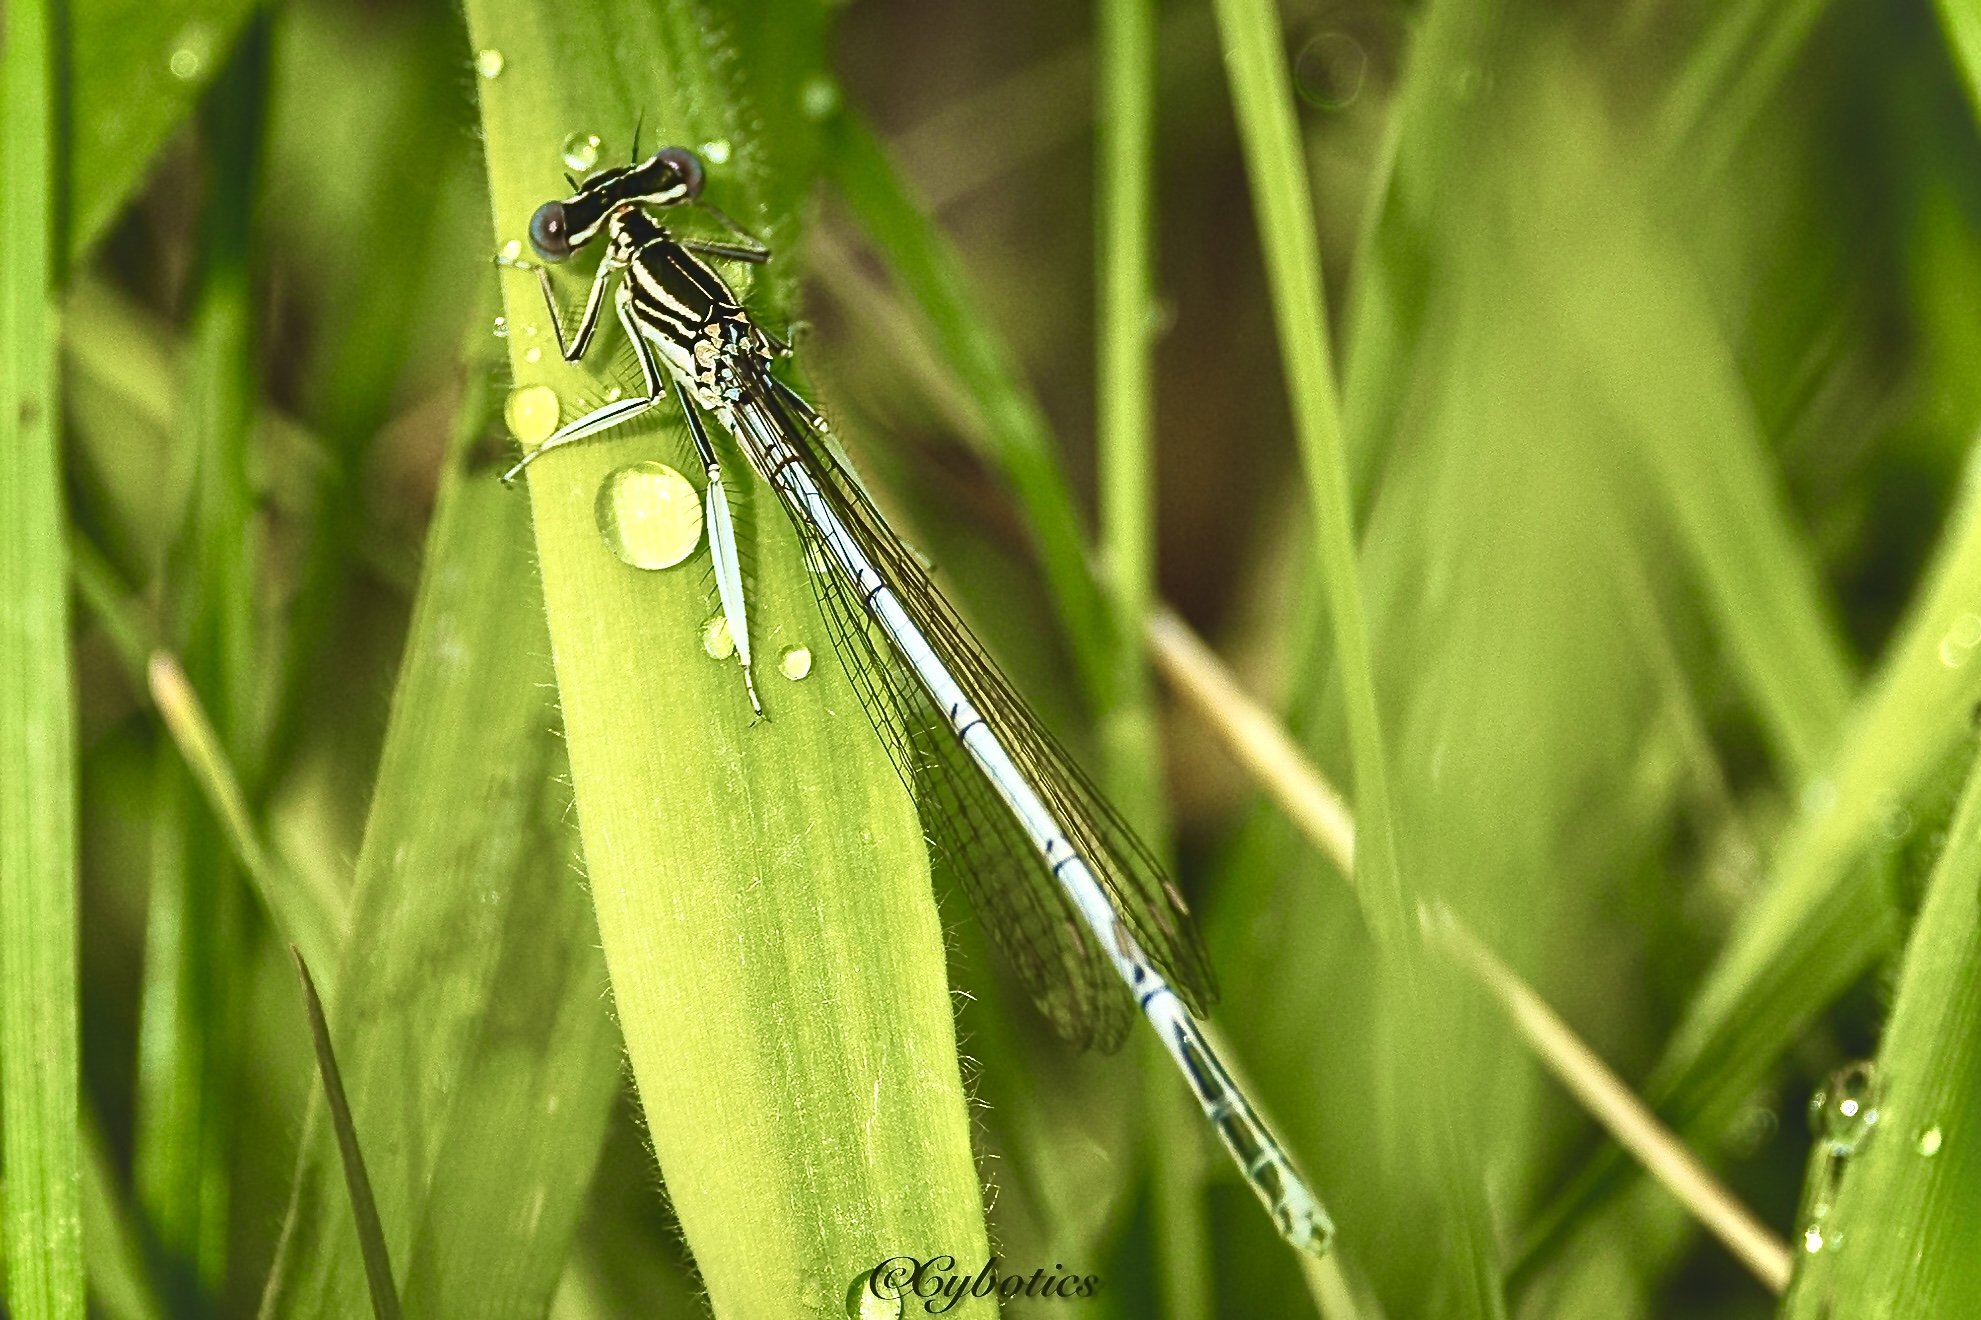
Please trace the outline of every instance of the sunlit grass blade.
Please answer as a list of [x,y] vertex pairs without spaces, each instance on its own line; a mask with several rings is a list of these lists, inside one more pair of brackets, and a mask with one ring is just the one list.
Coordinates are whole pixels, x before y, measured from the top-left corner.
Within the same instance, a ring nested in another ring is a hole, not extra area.
[[334,1132],[370,1294],[372,1312],[377,1320],[397,1320],[400,1310],[389,1254],[358,1136],[335,1055],[323,1005],[302,954],[290,946],[305,1003],[308,1025],[332,1128]]
[[1359,824],[1358,897],[1393,991],[1404,1008],[1403,1066],[1416,1082],[1403,1099],[1439,1180],[1451,1253],[1445,1268],[1446,1302],[1458,1316],[1504,1315],[1481,1173],[1457,1130],[1457,1078],[1440,1078],[1439,1060],[1453,1047],[1458,1015],[1446,982],[1428,969],[1399,858],[1357,557],[1354,512],[1306,166],[1299,144],[1278,16],[1269,0],[1218,0],[1219,25],[1269,280],[1281,355],[1302,463],[1317,575],[1324,585],[1343,691]]
[[60,423],[54,290],[60,265],[51,199],[56,180],[57,6],[47,0],[10,0],[0,30],[0,246],[8,254],[0,279],[0,587],[0,814],[0,1163],[7,1180],[0,1222],[9,1310],[26,1320],[81,1318],[85,1304],[81,1231],[79,1109],[76,714],[70,667],[68,594],[59,453]]
[[[709,659],[699,638],[716,605],[700,558],[673,572],[642,573],[619,561],[603,537],[595,510],[602,481],[624,463],[658,457],[689,466],[687,438],[673,425],[629,430],[555,456],[530,470],[529,492],[587,869],[613,993],[663,1176],[717,1312],[771,1314],[842,1307],[862,1274],[914,1242],[941,1242],[961,1259],[986,1249],[939,934],[919,822],[828,645],[794,531],[723,440],[725,476],[737,482],[756,645],[763,655],[801,644],[822,653],[805,681],[790,683],[765,666],[768,723],[752,727],[737,667]],[[792,4],[754,18],[783,43],[779,101],[740,102],[728,15],[706,6],[477,0],[470,4],[495,221],[491,248],[521,237],[536,205],[565,192],[559,148],[570,133],[608,133],[645,115],[646,142],[722,143],[710,170],[709,197],[779,250],[789,250],[795,205],[810,174],[792,50],[817,58],[820,11]],[[555,388],[570,414],[605,389],[596,377],[528,349],[552,343],[534,280],[510,271],[503,285],[517,383]],[[751,305],[774,328],[780,317],[758,280]]]
[[1870,1318],[1971,1315],[1981,1311],[1981,1274],[1974,1269],[1972,1245],[1981,1235],[1981,1143],[1973,1139],[1981,1120],[1981,898],[1981,767],[1972,770],[1910,938],[1877,1057],[1877,1084],[1864,1101],[1876,1108],[1874,1123],[1857,1114],[1856,1143],[1832,1140],[1840,1134],[1819,1131],[1811,1176],[1824,1182],[1841,1172],[1841,1186],[1814,1186],[1804,1198],[1813,1219],[1799,1227],[1805,1246],[1794,1290],[1782,1314],[1789,1317],[1849,1316]]
[[1981,115],[1981,9],[1968,0],[1938,0],[1936,8],[1956,65],[1977,115]]
[[[453,1297],[478,1296],[483,1316],[540,1316],[559,1275],[619,1081],[616,1036],[603,1001],[604,974],[589,906],[571,864],[564,763],[553,729],[548,650],[522,503],[490,477],[486,364],[477,363],[461,408],[351,895],[351,934],[344,944],[332,1016],[352,1110],[368,1145],[371,1182],[408,1311],[439,1314]],[[262,1314],[339,1316],[361,1306],[368,1278],[334,1169],[337,1156],[321,1128],[311,1131]]]

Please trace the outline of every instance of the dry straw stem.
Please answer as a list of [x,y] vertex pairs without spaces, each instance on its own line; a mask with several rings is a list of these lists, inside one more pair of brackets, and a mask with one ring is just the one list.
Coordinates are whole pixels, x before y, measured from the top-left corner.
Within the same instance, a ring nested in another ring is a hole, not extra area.
[[[1534,1054],[1584,1108],[1771,1291],[1786,1289],[1793,1259],[1787,1246],[1761,1223],[1551,1009],[1540,995],[1441,904],[1426,924],[1433,946],[1441,949],[1499,1003]],[[1174,613],[1163,609],[1152,618],[1147,633],[1156,664],[1173,689],[1351,883],[1354,878],[1355,828],[1341,797],[1272,715],[1254,701],[1204,642]]]

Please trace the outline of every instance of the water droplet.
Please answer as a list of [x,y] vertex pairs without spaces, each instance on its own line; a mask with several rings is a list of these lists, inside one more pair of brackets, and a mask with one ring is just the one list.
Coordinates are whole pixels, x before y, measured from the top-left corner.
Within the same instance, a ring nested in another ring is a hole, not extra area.
[[501,338],[508,338],[509,331],[506,317],[498,316],[494,319],[493,328],[494,337]]
[[803,680],[812,672],[813,656],[809,648],[801,646],[787,647],[781,654],[779,665],[780,671],[786,678],[795,681]]
[[561,415],[561,403],[554,391],[546,385],[538,384],[518,388],[510,393],[504,405],[504,418],[512,434],[526,446],[535,447],[555,431]]
[[800,97],[801,108],[806,117],[814,121],[822,121],[834,113],[840,106],[840,91],[836,83],[828,76],[821,74],[813,77],[806,82]]
[[1956,669],[1962,667],[1970,657],[1977,645],[1981,645],[1981,615],[1965,611],[1957,617],[1939,642],[1939,657],[1943,666]]
[[849,1309],[849,1314],[856,1320],[898,1320],[905,1315],[905,1296],[880,1296],[862,1283],[858,1290],[859,1296],[856,1310]]
[[1348,106],[1359,96],[1367,77],[1368,55],[1362,45],[1346,32],[1330,31],[1315,36],[1296,54],[1293,71],[1296,88],[1303,100],[1321,109],[1336,110]]
[[1831,1153],[1840,1157],[1855,1154],[1879,1121],[1879,1085],[1875,1065],[1867,1061],[1858,1061],[1835,1072],[1826,1087],[1813,1095],[1810,1104],[1811,1120]]
[[570,170],[583,174],[589,172],[597,165],[602,140],[596,133],[576,132],[568,136],[562,145],[561,154],[563,162]]
[[1943,1132],[1937,1125],[1923,1130],[1916,1141],[1916,1149],[1921,1156],[1931,1158],[1939,1152],[1943,1144]]
[[677,470],[651,459],[623,467],[610,474],[600,486],[595,509],[598,528],[615,555],[632,567],[653,570],[668,568],[687,559],[699,543],[702,531],[702,507],[694,487]]
[[726,139],[717,139],[702,143],[698,150],[700,155],[709,163],[719,165],[726,163],[732,154],[732,144]]
[[532,346],[525,351],[524,358],[526,363],[534,364],[540,361],[542,355],[540,347]]
[[521,241],[512,238],[503,244],[499,252],[499,258],[504,262],[515,262],[521,259],[522,251]]
[[712,659],[723,661],[735,656],[735,643],[725,615],[718,613],[705,622],[701,630],[701,638],[704,651]]
[[616,385],[607,389],[605,397],[608,402],[615,402],[622,398],[624,393],[621,387]]
[[1820,1227],[1811,1225],[1803,1234],[1803,1246],[1805,1251],[1810,1254],[1820,1253],[1825,1245],[1823,1235]]
[[1894,806],[1882,815],[1880,824],[1883,833],[1887,840],[1895,842],[1903,840],[1910,834],[1914,823],[1910,812],[1904,806]]
[[475,57],[474,64],[477,73],[484,79],[494,79],[500,76],[506,66],[506,59],[499,49],[485,48],[478,51]]
[[213,54],[216,33],[207,22],[196,20],[187,24],[171,42],[172,48],[167,58],[167,68],[172,76],[181,81],[192,81],[198,78]]

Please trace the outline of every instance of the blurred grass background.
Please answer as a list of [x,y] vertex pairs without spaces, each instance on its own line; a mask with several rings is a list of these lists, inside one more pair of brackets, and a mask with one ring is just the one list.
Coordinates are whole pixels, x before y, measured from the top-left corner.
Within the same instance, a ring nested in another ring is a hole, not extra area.
[[[1097,201],[1096,72],[1125,38],[1082,6],[668,6],[655,24],[734,101],[735,149],[795,212],[736,209],[780,242],[806,377],[885,500],[1041,712],[1161,821],[1212,942],[1235,1057],[1335,1213],[1356,1313],[1753,1316],[1779,1305],[1553,1086],[1483,995],[1433,968],[1426,1016],[1388,980],[1384,926],[1182,710],[1139,683],[1109,592],[1137,595],[1128,555],[1350,789],[1354,650],[1337,637],[1296,430],[1313,386],[1282,366],[1280,317],[1327,316],[1400,900],[1447,902],[1634,1085],[1798,1255],[1792,1313],[1969,1315],[1981,1281],[1949,1226],[1976,1222],[1973,923],[1972,714],[1981,695],[1981,541],[1964,469],[1981,416],[1981,13],[1968,1],[1286,3],[1260,39],[1286,71],[1326,298],[1295,304],[1256,227],[1271,187],[1233,98],[1272,92],[1221,54],[1266,6],[1154,8],[1149,541],[1122,530],[1096,373],[1102,269],[1129,222]],[[540,52],[471,41],[461,13],[425,0],[9,1],[3,233],[39,233],[6,266],[7,321],[0,621],[11,645],[0,745],[5,1305],[20,1316],[81,1314],[61,1207],[80,1205],[91,1306],[105,1315],[359,1314],[366,1285],[285,942],[301,946],[322,984],[401,1292],[411,1314],[699,1315],[706,1291],[650,1153],[583,881],[525,499],[495,486],[514,343],[498,339],[490,220],[477,80]],[[1308,1284],[1155,1066],[1066,1055],[1039,1023],[938,874],[974,1147],[994,1246],[1009,1263],[1101,1275],[1100,1299],[1030,1308],[1115,1316],[1312,1314]],[[1877,1057],[1881,1119],[1837,1141],[1806,1108],[1835,1069]],[[189,761],[146,658],[175,655],[214,733]],[[45,729],[74,755],[79,862],[16,843],[65,809]],[[60,360],[60,487],[33,468],[37,354]],[[639,87],[640,49],[612,50],[609,88],[665,135],[676,90]],[[1135,785],[1136,711],[1161,719],[1160,794]],[[80,1085],[30,1031],[79,1014]],[[539,125],[546,143],[589,130],[622,156],[633,122]],[[47,664],[64,571],[74,588],[68,663]],[[555,75],[584,90],[609,70],[557,47]],[[560,21],[645,32],[603,0]],[[79,940],[79,977],[25,956]],[[1107,513],[1099,586],[1081,550]],[[750,140],[803,123],[821,145]]]

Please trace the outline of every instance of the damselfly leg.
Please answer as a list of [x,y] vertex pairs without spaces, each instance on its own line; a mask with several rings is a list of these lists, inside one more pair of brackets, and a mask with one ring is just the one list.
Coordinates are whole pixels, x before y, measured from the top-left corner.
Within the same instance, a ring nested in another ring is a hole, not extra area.
[[[695,406],[682,391],[678,398],[705,471],[704,512],[718,596],[744,678],[746,693],[756,718],[765,716],[754,682],[745,593],[730,506],[717,452]],[[500,479],[510,484],[531,464],[551,449],[599,436],[632,421],[656,407],[666,393],[665,376],[652,343],[640,331],[629,286],[622,282],[615,298],[615,314],[632,345],[642,376],[645,393],[603,405],[559,428],[516,462]],[[600,320],[605,286],[622,265],[606,258],[594,277],[576,333],[567,337],[547,272],[542,265],[498,258],[512,267],[535,270],[560,352],[567,362],[577,363],[589,348]]]

